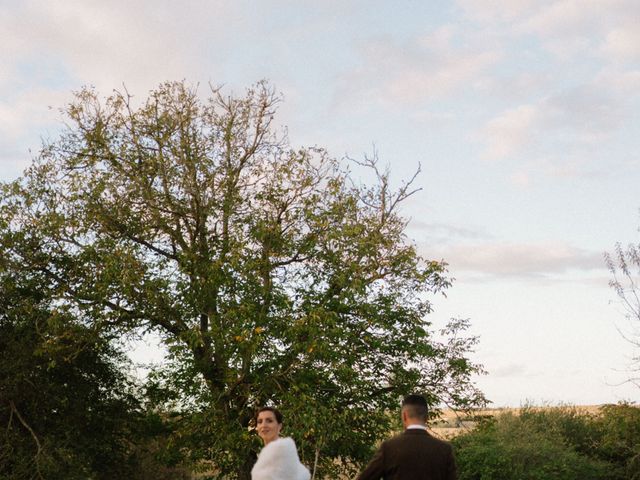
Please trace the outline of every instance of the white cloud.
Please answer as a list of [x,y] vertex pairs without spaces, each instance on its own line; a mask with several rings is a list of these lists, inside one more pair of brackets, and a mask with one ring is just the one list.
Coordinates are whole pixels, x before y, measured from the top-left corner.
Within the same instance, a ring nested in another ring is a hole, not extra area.
[[640,95],[640,71],[639,69],[627,71],[622,71],[614,69],[605,69],[598,74],[593,83],[598,87],[604,90],[609,90],[615,94],[621,95],[628,99]]
[[635,19],[637,23],[631,24],[626,24],[613,29],[607,34],[601,50],[602,54],[607,58],[611,58],[619,62],[636,62],[640,61],[640,28],[638,28],[638,23],[640,19]]
[[424,63],[413,68],[399,69],[382,89],[382,93],[393,102],[397,101],[404,102],[422,101],[426,99],[438,98],[447,95],[463,86],[468,85],[468,81],[497,60],[497,55],[493,52],[482,52],[474,54],[451,55],[441,59],[440,65],[432,69]]
[[640,20],[640,4],[634,0],[558,0],[540,8],[536,13],[522,18],[514,32],[536,35],[547,49],[561,59],[567,61],[573,61],[575,56],[593,56],[603,52],[605,57],[612,57],[616,59],[637,57],[637,25]]
[[629,60],[638,59],[637,25],[640,20],[640,3],[634,0],[516,0],[508,2],[493,0],[458,0],[458,4],[469,18],[477,22],[480,27],[512,39],[529,36],[535,38],[543,47],[561,60],[567,62],[575,61],[575,56],[595,56],[600,52],[606,59]]
[[603,3],[610,3],[602,0],[560,0],[548,4],[538,9],[536,13],[524,19],[518,29],[528,33],[535,33],[543,37],[556,36],[582,36],[589,32],[602,16]]
[[586,272],[596,271],[605,269],[602,253],[590,251],[558,243],[538,244],[492,243],[470,243],[435,246],[423,243],[419,245],[420,252],[426,258],[443,258],[449,265],[450,272],[457,277],[464,273],[468,273],[484,277],[503,278],[507,277],[530,278],[566,273],[572,270]]
[[209,42],[215,44],[224,33],[230,31],[233,14],[226,25],[218,20],[215,32],[209,21],[210,17],[230,11],[222,2],[194,1],[187,7],[169,2],[128,2],[124,0],[105,2],[90,0],[48,1],[26,0],[22,2],[7,2],[0,11],[0,29],[2,33],[0,87],[0,147],[3,176],[15,174],[23,156],[28,157],[27,148],[39,148],[39,135],[47,136],[47,130],[57,128],[58,111],[70,97],[70,93],[84,85],[94,85],[102,95],[109,95],[114,88],[122,88],[124,82],[133,95],[142,98],[162,81],[185,78],[186,73],[197,78],[206,62],[202,62],[202,53],[210,49]]
[[634,167],[618,161],[602,162],[602,156],[593,152],[594,148],[586,146],[581,149],[577,148],[573,151],[564,151],[550,152],[540,156],[535,156],[523,162],[519,163],[509,177],[510,183],[521,189],[527,189],[548,184],[549,180],[563,180],[567,182],[573,182],[577,180],[605,181],[615,174],[620,175],[622,171],[631,172]]
[[504,21],[511,21],[531,12],[536,6],[540,4],[540,0],[511,0],[507,2],[500,0],[458,0],[457,3],[467,15],[474,19],[485,22]]
[[497,159],[507,157],[515,154],[531,142],[537,128],[540,123],[541,115],[539,108],[534,105],[522,105],[506,111],[488,122],[479,134],[486,140],[487,148],[483,156],[488,159]]
[[377,102],[387,106],[396,104],[403,106],[446,97],[464,89],[468,89],[481,80],[487,69],[499,60],[500,55],[497,51],[476,46],[472,47],[458,47],[453,40],[462,34],[448,25],[428,34],[401,43],[389,38],[380,38],[371,40],[360,48],[362,65],[344,75],[338,89],[338,96],[342,102],[349,102],[356,98],[358,102],[365,103]]
[[219,29],[212,30],[206,19],[225,11],[223,2],[190,2],[189,7],[165,2],[128,2],[121,0],[106,2],[78,1],[28,1],[11,6],[0,19],[0,27],[3,32],[3,57],[8,54],[13,62],[39,55],[56,59],[65,66],[69,75],[77,82],[90,83],[107,92],[125,82],[134,90],[152,88],[164,80],[182,78],[187,71],[197,71],[201,60],[200,56],[228,25],[217,22]]
[[[632,112],[630,105],[619,96],[602,88],[599,81],[582,85],[560,91],[540,99],[537,103],[521,105],[504,111],[493,118],[475,133],[475,137],[487,145],[482,158],[493,160],[511,157],[529,158],[539,156],[547,156],[561,150],[567,155],[572,151],[602,142],[623,125],[625,120]],[[617,77],[628,84],[636,80],[635,76]]]

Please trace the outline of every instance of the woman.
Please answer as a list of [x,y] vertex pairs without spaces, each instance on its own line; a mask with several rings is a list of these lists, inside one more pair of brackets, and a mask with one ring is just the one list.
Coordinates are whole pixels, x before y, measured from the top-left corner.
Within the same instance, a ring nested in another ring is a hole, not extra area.
[[263,407],[258,411],[256,423],[256,427],[258,434],[264,443],[264,447],[259,454],[257,461],[252,470],[251,475],[252,480],[310,480],[309,470],[300,462],[294,441],[290,438],[281,438],[280,434],[283,423],[283,415],[274,407]]

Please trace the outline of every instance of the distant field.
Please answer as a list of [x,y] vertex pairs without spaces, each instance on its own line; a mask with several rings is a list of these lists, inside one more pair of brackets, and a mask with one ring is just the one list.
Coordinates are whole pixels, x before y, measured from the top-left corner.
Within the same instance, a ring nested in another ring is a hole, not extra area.
[[[438,420],[431,421],[429,425],[429,431],[438,437],[445,439],[449,439],[474,428],[481,418],[493,417],[502,413],[510,412],[517,415],[522,408],[496,408],[494,409],[484,409],[475,411],[471,414],[465,414],[453,411],[448,409],[444,411]],[[584,411],[587,414],[596,414],[601,405],[586,405],[584,406],[570,406],[580,411]],[[548,406],[544,407],[530,407],[537,409],[548,409],[561,408],[564,406]]]

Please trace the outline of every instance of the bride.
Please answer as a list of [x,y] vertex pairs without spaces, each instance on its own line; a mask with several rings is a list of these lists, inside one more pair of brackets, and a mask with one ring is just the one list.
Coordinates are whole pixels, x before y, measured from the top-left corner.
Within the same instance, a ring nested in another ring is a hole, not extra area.
[[307,468],[300,462],[294,440],[288,437],[280,437],[283,421],[283,415],[274,407],[263,407],[258,411],[256,423],[257,432],[264,443],[264,447],[259,454],[257,461],[252,470],[251,475],[251,480],[310,480],[310,474]]

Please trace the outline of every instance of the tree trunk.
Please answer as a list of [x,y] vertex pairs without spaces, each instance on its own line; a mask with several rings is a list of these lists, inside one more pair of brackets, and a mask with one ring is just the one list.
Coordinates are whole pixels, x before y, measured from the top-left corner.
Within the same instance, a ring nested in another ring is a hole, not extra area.
[[253,452],[249,452],[245,457],[244,461],[241,466],[238,473],[238,480],[251,480],[251,471],[256,460],[255,454]]

